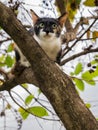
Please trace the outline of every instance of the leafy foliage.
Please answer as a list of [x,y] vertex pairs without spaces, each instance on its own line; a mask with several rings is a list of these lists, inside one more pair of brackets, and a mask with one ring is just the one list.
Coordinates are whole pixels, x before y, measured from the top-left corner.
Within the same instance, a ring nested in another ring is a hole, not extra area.
[[48,116],[48,114],[46,110],[42,107],[38,106],[33,106],[35,107],[30,107],[26,109],[19,108],[19,111],[21,115],[24,120],[28,118],[27,117],[31,114],[35,115],[33,116],[41,117]]
[[81,0],[69,0],[66,5],[66,3],[65,2],[67,13],[68,11],[70,20],[74,20],[75,14],[76,16],[77,11],[79,8],[79,7]]
[[91,73],[88,71],[84,72],[82,75],[82,79],[87,83],[91,85],[95,85],[95,82],[93,78],[94,78],[93,73]]
[[48,116],[48,114],[46,110],[42,107],[38,106],[34,106],[36,107],[31,107],[27,110],[36,116],[41,117]]
[[8,55],[7,56],[5,60],[5,64],[9,67],[13,67],[12,66],[14,62],[14,59],[10,57],[12,56]]
[[83,68],[81,63],[78,63],[76,66],[74,73],[76,75],[80,74],[80,71],[81,73]]
[[14,43],[10,43],[12,44],[9,44],[7,51],[7,53],[12,52],[14,49]]
[[92,31],[92,35],[94,39],[95,41],[97,37],[98,39],[98,31],[94,31],[93,33]]
[[5,55],[1,55],[0,58],[0,67],[4,66],[5,65],[4,61],[5,63]]
[[25,104],[28,104],[29,105],[33,99],[35,97],[32,95],[28,95],[30,96],[27,96],[25,100]]
[[89,108],[91,108],[91,104],[90,103],[86,103],[86,107]]
[[12,52],[14,48],[13,49],[13,44],[9,44],[9,45],[6,51],[8,53],[4,54],[1,54],[0,59],[0,66],[3,67],[8,66],[6,67],[10,68],[14,65],[15,61],[15,58],[11,56],[13,55],[9,54]]
[[19,108],[19,111],[21,115],[24,120],[28,118],[27,117],[29,116],[29,113],[24,110],[25,109]]
[[84,91],[84,87],[85,87],[84,83],[81,79],[75,78],[74,79],[75,84],[80,91]]
[[21,85],[22,87],[27,89],[28,88],[28,84],[26,83],[25,83]]
[[[92,66],[92,68],[90,68],[90,70],[83,71],[83,67],[81,63],[77,63],[76,68],[75,66],[74,72],[72,72],[70,73],[74,82],[75,82],[75,84],[80,91],[84,91],[85,86],[85,82],[90,85],[94,86],[96,83],[94,79],[97,77],[98,77],[98,61],[94,60],[92,60],[91,63],[88,64],[88,67],[91,67]],[[79,79],[79,75],[81,73],[80,77]]]
[[96,0],[86,0],[84,3],[85,6],[94,7],[95,6],[95,2],[94,1]]

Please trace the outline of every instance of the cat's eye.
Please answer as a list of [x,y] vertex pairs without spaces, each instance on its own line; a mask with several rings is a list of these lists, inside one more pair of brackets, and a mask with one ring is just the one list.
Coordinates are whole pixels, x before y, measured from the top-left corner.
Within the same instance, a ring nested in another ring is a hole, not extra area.
[[53,29],[57,28],[57,26],[58,25],[54,24],[52,26]]
[[44,23],[40,23],[39,25],[42,29],[44,27]]

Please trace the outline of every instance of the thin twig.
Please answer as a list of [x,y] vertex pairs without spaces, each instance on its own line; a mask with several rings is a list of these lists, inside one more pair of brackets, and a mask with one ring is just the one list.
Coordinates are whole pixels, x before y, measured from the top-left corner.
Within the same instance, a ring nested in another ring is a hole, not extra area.
[[77,58],[86,54],[91,53],[98,52],[98,48],[94,49],[86,49],[83,51],[79,53],[73,55],[66,59],[62,61],[60,65],[61,65],[61,66],[70,61],[75,59],[76,58]]
[[[37,98],[34,97],[34,100],[38,103],[48,111],[51,113],[53,114],[51,115],[56,115],[54,113],[41,103],[39,102]],[[33,94],[29,91],[24,87],[23,88],[21,84],[21,87],[27,91],[31,96]]]
[[8,39],[1,40],[0,43],[1,44],[4,42],[12,40],[11,38],[6,38]]
[[62,58],[71,50],[82,37],[86,34],[89,29],[90,31],[90,28],[94,25],[97,20],[98,19],[95,19],[85,32],[74,42],[72,46],[68,48],[68,49],[62,56]]
[[9,94],[13,101],[21,108],[26,112],[31,114],[32,115],[41,119],[47,120],[50,121],[61,121],[58,119],[49,119],[37,116],[32,113],[19,104],[13,97],[11,93],[11,91],[9,91]]

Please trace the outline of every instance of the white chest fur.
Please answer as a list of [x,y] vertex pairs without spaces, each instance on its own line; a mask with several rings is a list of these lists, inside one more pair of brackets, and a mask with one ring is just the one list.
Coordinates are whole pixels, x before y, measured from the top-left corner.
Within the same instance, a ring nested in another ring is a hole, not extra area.
[[45,52],[50,58],[51,59],[55,61],[58,53],[60,51],[61,47],[61,41],[60,37],[57,37],[52,34],[53,35],[49,34],[49,36],[45,35],[44,34],[44,38],[43,35],[39,37],[37,37],[34,33],[34,37],[35,39],[39,44]]
[[[45,52],[50,58],[51,59],[54,61],[56,61],[56,59],[57,55],[61,48],[61,41],[59,36],[58,38],[52,34],[51,36],[51,34],[48,36],[45,35],[45,37],[41,36],[40,37],[39,39],[34,33],[34,37],[35,39],[39,44]],[[21,65],[28,67],[30,66],[30,64],[27,60],[25,56],[23,55],[21,51],[17,45],[15,45],[15,48],[18,52],[20,56],[20,60],[19,61]]]

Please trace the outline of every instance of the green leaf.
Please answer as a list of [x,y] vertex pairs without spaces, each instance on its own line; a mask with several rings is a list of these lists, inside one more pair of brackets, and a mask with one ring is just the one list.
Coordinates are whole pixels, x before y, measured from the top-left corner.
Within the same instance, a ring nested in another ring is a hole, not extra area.
[[88,80],[90,81],[84,81],[87,83],[93,86],[97,85],[95,84],[97,83],[93,80]]
[[93,80],[93,75],[88,71],[84,72],[82,75],[82,79],[85,80],[90,81],[88,80]]
[[74,72],[70,72],[70,75],[73,76],[74,76]]
[[2,64],[5,60],[5,55],[1,55],[3,56],[0,56],[0,61]]
[[92,34],[93,38],[97,38],[98,36],[98,31],[96,31],[92,32]]
[[95,85],[95,82],[93,78],[97,77],[98,75],[98,70],[94,71],[93,73],[91,73],[88,71],[84,72],[82,75],[82,79],[86,81],[85,82],[91,85]]
[[0,67],[3,67],[7,65],[4,63],[0,63]]
[[79,5],[81,1],[82,0],[76,0],[76,4]]
[[90,73],[88,70],[87,74],[88,72],[88,76],[90,76],[89,79],[91,76],[92,79],[98,76],[98,66],[96,66],[96,70],[95,68],[94,72]]
[[3,56],[0,56],[0,67],[2,67],[6,65],[5,62],[5,57],[6,59],[5,55],[1,55]]
[[86,107],[89,108],[91,108],[91,104],[90,103],[86,103]]
[[80,79],[74,78],[74,81],[77,87],[80,91],[84,91],[84,82]]
[[30,96],[27,96],[25,100],[25,104],[30,104],[32,100],[34,97],[33,95],[28,95]]
[[21,108],[19,108],[18,112],[19,110],[20,114],[24,120],[27,119],[27,118],[29,115],[30,114],[23,109]]
[[98,61],[94,60],[92,60],[91,62],[91,66],[92,65],[98,64]]
[[93,56],[95,57],[93,58],[98,58],[98,54],[97,54]]
[[5,60],[5,64],[9,67],[13,67],[12,66],[14,62],[14,59],[10,58],[12,57],[8,55],[7,56]]
[[21,85],[22,87],[27,88],[28,88],[28,84],[26,83],[25,83]]
[[68,2],[71,4],[79,5],[81,1],[82,0],[69,0]]
[[12,107],[9,103],[6,105],[6,109],[11,109]]
[[38,95],[40,95],[42,93],[40,89],[38,89]]
[[93,7],[95,6],[94,0],[86,0],[83,4],[86,6]]
[[96,66],[96,68],[92,74],[94,78],[98,76],[98,66]]
[[38,106],[33,107],[27,108],[29,109],[27,110],[36,116],[40,117],[47,116],[48,116],[48,114],[46,110],[42,107]]
[[76,75],[78,75],[81,71],[82,73],[82,64],[80,63],[79,62],[76,66],[74,73]]
[[12,52],[13,50],[13,44],[10,44],[8,47],[7,52]]

